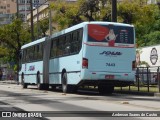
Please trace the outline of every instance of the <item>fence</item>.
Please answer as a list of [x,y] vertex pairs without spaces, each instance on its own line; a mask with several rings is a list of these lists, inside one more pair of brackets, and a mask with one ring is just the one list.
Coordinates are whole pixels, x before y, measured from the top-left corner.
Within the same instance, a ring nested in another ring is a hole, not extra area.
[[127,87],[123,87],[117,88],[116,89],[123,91],[136,91],[140,92],[138,91],[145,92],[159,92],[160,94],[160,66],[156,66],[158,67],[138,67],[136,68],[136,72],[134,84],[131,85]]

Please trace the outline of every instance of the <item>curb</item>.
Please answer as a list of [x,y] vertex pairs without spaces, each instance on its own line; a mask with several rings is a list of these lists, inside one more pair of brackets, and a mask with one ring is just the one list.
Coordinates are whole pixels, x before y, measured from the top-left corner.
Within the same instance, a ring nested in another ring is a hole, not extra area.
[[154,96],[159,97],[160,97],[160,93],[154,93]]
[[17,81],[13,80],[2,80],[4,81],[0,81],[0,83],[5,84],[17,84]]

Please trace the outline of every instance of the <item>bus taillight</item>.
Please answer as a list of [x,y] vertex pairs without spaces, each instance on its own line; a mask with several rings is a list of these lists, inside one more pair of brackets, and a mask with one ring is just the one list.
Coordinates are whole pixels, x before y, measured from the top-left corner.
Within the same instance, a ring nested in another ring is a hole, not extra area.
[[82,68],[88,68],[88,59],[84,58],[83,59],[82,64]]
[[135,70],[136,66],[136,61],[132,61],[132,70]]

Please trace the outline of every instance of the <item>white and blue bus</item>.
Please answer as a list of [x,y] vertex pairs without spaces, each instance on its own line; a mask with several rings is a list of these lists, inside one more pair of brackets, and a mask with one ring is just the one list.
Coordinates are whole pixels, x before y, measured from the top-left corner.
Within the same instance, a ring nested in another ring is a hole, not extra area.
[[23,88],[27,88],[27,85],[36,84],[39,89],[48,89],[50,85],[54,89],[58,86],[62,87],[63,92],[73,92],[77,90],[79,86],[87,85],[92,86],[98,86],[99,93],[112,93],[115,86],[127,86],[133,83],[135,78],[135,33],[134,26],[126,24],[110,22],[84,22],[79,24],[63,30],[49,37],[43,38],[22,46],[21,53],[21,69],[19,72],[19,78],[23,86]]

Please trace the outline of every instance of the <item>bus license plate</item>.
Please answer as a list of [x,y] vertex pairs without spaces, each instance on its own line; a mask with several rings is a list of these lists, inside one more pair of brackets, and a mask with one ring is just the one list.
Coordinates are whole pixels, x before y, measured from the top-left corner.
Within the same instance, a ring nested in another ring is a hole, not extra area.
[[105,79],[114,79],[114,75],[105,75]]

